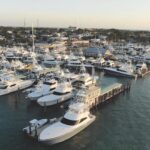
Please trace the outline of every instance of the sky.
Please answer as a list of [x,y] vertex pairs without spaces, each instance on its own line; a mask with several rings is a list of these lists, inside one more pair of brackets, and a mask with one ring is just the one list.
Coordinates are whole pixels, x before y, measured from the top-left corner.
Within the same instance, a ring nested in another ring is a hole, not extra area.
[[112,28],[124,29],[145,30],[150,30],[150,0],[0,0],[0,26],[24,26],[24,19],[26,26],[31,26],[33,22],[34,26],[45,27],[61,27],[76,26],[82,28],[107,28],[105,29]]

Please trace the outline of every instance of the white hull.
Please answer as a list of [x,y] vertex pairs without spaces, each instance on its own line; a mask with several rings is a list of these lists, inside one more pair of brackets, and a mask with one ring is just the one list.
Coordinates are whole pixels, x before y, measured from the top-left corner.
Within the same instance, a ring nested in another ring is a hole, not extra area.
[[51,106],[65,101],[73,97],[73,95],[74,94],[70,93],[62,96],[55,96],[55,98],[52,98],[53,93],[52,95],[48,95],[40,98],[41,99],[37,99],[39,100],[37,101],[39,105],[44,107],[45,106]]
[[[45,96],[51,94],[53,91],[46,91],[46,92],[42,92],[42,91],[38,93],[35,93],[33,94],[31,93],[27,96],[31,101],[36,101],[39,98],[43,96]],[[31,94],[32,94],[32,95]]]
[[59,143],[69,139],[77,134],[83,130],[87,127],[92,123],[94,122],[96,117],[95,116],[91,116],[91,118],[87,119],[88,120],[80,125],[80,126],[73,128],[74,129],[69,132],[65,134],[55,138],[52,138],[45,140],[40,139],[40,135],[39,137],[39,141],[49,145],[51,145]]

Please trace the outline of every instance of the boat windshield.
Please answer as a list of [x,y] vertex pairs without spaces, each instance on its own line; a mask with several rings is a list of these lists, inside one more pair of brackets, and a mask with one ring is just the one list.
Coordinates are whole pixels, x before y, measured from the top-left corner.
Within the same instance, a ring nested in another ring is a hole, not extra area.
[[0,89],[6,89],[7,88],[7,84],[6,86],[0,85]]
[[54,85],[56,83],[54,82],[45,82],[42,84],[49,85]]
[[76,120],[71,120],[64,118],[62,118],[61,123],[68,125],[72,125],[72,126],[80,123],[87,119],[87,117],[83,118],[80,120],[78,120],[74,121]]
[[65,95],[69,93],[71,92],[67,92],[63,93],[57,92],[56,91],[52,94],[57,95]]
[[79,121],[70,120],[65,118],[62,118],[61,123],[68,125],[72,125],[72,126],[77,124]]

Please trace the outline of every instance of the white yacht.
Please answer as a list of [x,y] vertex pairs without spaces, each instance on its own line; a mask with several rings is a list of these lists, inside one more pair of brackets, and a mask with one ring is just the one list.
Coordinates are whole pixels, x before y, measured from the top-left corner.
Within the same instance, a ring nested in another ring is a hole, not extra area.
[[77,57],[72,54],[71,54],[68,60],[67,59],[67,64],[68,66],[72,66],[73,64],[73,66],[77,65],[81,65],[81,62],[78,57]]
[[61,63],[61,61],[57,60],[53,57],[49,55],[46,55],[46,56],[43,62],[44,65],[47,66],[49,65],[54,66]]
[[6,59],[4,55],[3,54],[1,55],[0,66],[4,68],[9,68],[10,70],[11,66],[11,65],[9,61],[7,60]]
[[72,89],[73,91],[73,89],[70,82],[63,81],[65,82],[61,83],[60,83],[58,87],[54,90],[53,94],[47,95],[38,99],[37,102],[40,106],[49,106],[57,104],[65,101],[73,97]]
[[79,79],[80,75],[78,74],[72,73],[67,69],[65,70],[64,71],[64,77],[72,82],[77,81],[75,80]]
[[[72,84],[75,84],[76,86],[76,84],[80,86],[83,85],[85,86],[89,86],[96,83],[96,81],[94,77],[93,78],[94,75],[94,73],[92,73],[93,75],[92,77],[89,73],[86,73],[86,69],[84,65],[82,64],[80,73],[82,73],[78,76],[80,77]],[[92,72],[94,72],[93,69],[92,67]]]
[[15,56],[13,52],[12,51],[8,51],[5,53],[6,59],[10,60],[8,59],[11,59],[15,58]]
[[79,79],[77,80],[80,82],[82,82],[80,83],[86,86],[88,86],[96,83],[96,81],[90,74],[86,73],[82,74],[81,74]]
[[13,59],[11,63],[11,68],[13,69],[17,69],[23,67],[24,67],[24,65],[21,61],[17,60],[14,61]]
[[42,66],[38,64],[37,60],[34,56],[33,58],[32,71],[32,72],[36,73],[40,73],[38,72],[43,71],[43,67]]
[[104,68],[104,70],[105,74],[109,74],[110,75],[122,77],[133,78],[135,77],[133,67],[132,68],[131,64],[122,64],[121,67],[117,68],[110,68],[108,67]]
[[23,62],[28,64],[32,64],[33,62],[33,58],[34,57],[28,56],[24,58]]
[[20,90],[30,87],[35,81],[36,80],[27,79],[29,80],[23,80],[18,78],[12,74],[2,74],[0,77],[0,96],[4,95]]
[[50,145],[62,142],[72,137],[80,132],[87,127],[92,123],[94,122],[96,117],[89,112],[89,106],[82,102],[76,102],[78,103],[74,103],[69,106],[69,110],[66,112],[64,116],[61,120],[54,123],[50,125],[43,130],[38,137],[38,139],[39,141]]
[[49,80],[46,80],[42,83],[38,84],[34,90],[30,93],[29,93],[27,97],[31,100],[34,101],[41,97],[52,93],[58,85],[58,84],[57,80],[53,79]]

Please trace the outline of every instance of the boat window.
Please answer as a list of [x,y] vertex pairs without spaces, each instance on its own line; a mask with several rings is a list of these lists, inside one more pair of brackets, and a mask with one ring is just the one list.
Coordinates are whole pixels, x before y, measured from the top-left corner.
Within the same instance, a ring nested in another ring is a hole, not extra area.
[[6,89],[8,87],[6,86],[0,86],[0,89]]
[[80,123],[87,119],[86,116],[84,119],[83,117],[80,121]]
[[49,90],[51,91],[55,89],[56,88],[52,88],[52,89]]
[[55,61],[55,59],[47,59],[47,61]]
[[10,87],[12,87],[16,85],[17,84],[14,84],[10,85]]
[[49,85],[53,85],[57,82],[50,83],[52,82],[45,82],[42,84]]
[[92,79],[88,79],[87,82],[92,81]]
[[64,117],[61,121],[61,123],[68,125],[76,125],[78,122],[79,121],[69,120],[65,118]]
[[63,93],[57,92],[56,91],[52,94],[57,95],[65,95],[69,93],[71,92],[67,92]]

